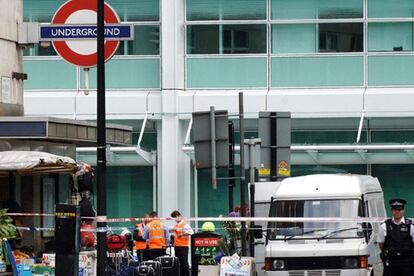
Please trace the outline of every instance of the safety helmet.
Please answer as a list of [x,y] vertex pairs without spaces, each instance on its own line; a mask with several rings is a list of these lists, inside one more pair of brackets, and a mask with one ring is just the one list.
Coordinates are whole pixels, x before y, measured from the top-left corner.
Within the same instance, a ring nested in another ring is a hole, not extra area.
[[128,228],[124,228],[122,232],[121,231],[121,236],[131,235],[131,233],[129,229]]
[[214,223],[210,222],[205,222],[202,226],[202,231],[207,232],[213,232],[215,231],[215,227]]

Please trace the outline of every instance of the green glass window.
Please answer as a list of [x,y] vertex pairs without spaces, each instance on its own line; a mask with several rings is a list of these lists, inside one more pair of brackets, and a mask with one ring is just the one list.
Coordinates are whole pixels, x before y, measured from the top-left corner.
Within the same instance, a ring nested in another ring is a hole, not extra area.
[[192,88],[254,88],[267,87],[266,66],[266,58],[187,58],[187,87]]
[[128,49],[129,54],[134,55],[160,55],[160,26],[134,26],[134,41],[128,41]]
[[371,134],[371,141],[374,143],[413,143],[414,141],[414,131],[412,130],[398,131],[392,130],[394,131],[372,131]]
[[272,58],[271,64],[272,86],[275,87],[313,87],[336,86],[363,86],[363,56],[328,56],[326,57],[302,57],[280,58]]
[[414,17],[414,1],[410,0],[368,0],[368,17],[373,18],[388,18],[409,17]]
[[372,86],[400,85],[414,85],[414,80],[413,76],[414,68],[414,56],[404,55],[400,55],[396,56],[372,56],[368,57],[368,84]]
[[408,215],[414,213],[414,206],[412,203],[412,195],[414,191],[413,183],[414,173],[413,166],[410,164],[394,164],[390,165],[372,165],[371,170],[372,176],[377,177],[379,180],[383,189],[385,206],[390,216],[391,212],[389,205],[387,204],[390,199],[397,198],[404,198],[410,200],[405,209],[405,211]]
[[[332,131],[293,131],[291,135],[292,135],[291,139],[293,144],[338,144],[342,143],[349,144],[355,143],[357,135],[357,131],[342,131],[334,130]],[[366,132],[363,132],[361,136],[361,142],[366,142]]]
[[[159,21],[159,0],[107,0],[106,2],[114,8],[122,21]],[[55,12],[61,5],[68,0],[24,0],[23,4],[24,14],[24,21],[31,22],[50,22]]]
[[272,53],[304,53],[327,52],[363,52],[363,23],[327,23],[325,24],[282,24],[272,25]]
[[[24,87],[27,91],[27,89],[76,89],[77,85],[77,78],[76,67],[62,60],[24,60],[24,69],[28,76],[28,80],[24,82]],[[60,72],[57,75],[56,72]]]
[[23,14],[25,22],[51,22],[52,18],[54,14],[61,5],[68,0],[23,0]]
[[271,13],[272,19],[326,19],[349,18],[363,18],[363,0],[287,0],[271,0]]
[[368,28],[368,47],[369,51],[413,51],[413,22],[392,22],[390,23],[369,23]]
[[[153,210],[153,182],[152,167],[140,167],[126,166],[118,167],[108,166],[108,175],[107,179],[108,187],[107,191],[108,207],[108,215],[111,217],[140,217],[149,210]],[[113,226],[121,226],[125,227],[129,226],[133,226],[133,223],[114,223]],[[137,181],[139,178],[139,185],[137,185]],[[93,202],[97,202],[95,197]]]
[[366,165],[319,165],[315,166],[307,165],[292,165],[292,176],[301,176],[313,174],[367,174]]
[[315,24],[283,24],[279,25],[272,25],[272,53],[309,53],[316,52],[317,46],[317,29]]
[[115,55],[160,55],[160,42],[159,44],[160,39],[159,26],[139,25],[134,26],[134,41],[121,41],[120,45]]
[[159,4],[160,0],[106,0],[106,2],[114,8],[120,17],[121,21],[159,21],[159,11],[160,9]]
[[266,19],[266,0],[186,0],[187,20],[191,21],[196,20],[255,20]]
[[237,54],[266,53],[266,25],[262,24],[257,25],[191,25],[187,26],[187,54]]
[[33,48],[28,48],[24,49],[24,55],[27,56],[56,56],[58,55],[50,42],[41,42],[43,43],[35,44]]
[[[125,89],[134,88],[160,88],[160,58],[149,58],[147,59],[112,59],[106,63],[106,85],[108,89],[115,88]],[[89,81],[91,89],[95,89],[97,84],[96,79],[96,67],[90,69],[90,79]],[[82,69],[81,78],[81,84],[84,84],[84,74]]]

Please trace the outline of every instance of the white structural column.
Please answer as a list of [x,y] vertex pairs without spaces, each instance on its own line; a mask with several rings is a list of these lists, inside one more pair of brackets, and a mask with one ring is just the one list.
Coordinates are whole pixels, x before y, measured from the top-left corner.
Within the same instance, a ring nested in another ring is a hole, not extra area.
[[[161,63],[162,71],[162,92],[161,107],[162,109],[161,120],[158,124],[158,152],[157,164],[158,166],[158,210],[161,216],[168,216],[170,212],[186,205],[178,204],[184,200],[181,193],[182,190],[180,186],[184,183],[181,178],[185,175],[182,171],[186,162],[181,162],[187,157],[181,149],[182,145],[182,133],[179,120],[177,115],[178,107],[178,92],[184,89],[184,17],[184,4],[185,0],[161,0],[161,49],[162,59]],[[189,213],[189,210],[180,210],[184,214]]]
[[[178,163],[178,208],[184,215],[189,216],[191,215],[191,183],[192,183],[191,179],[192,175],[191,172],[192,168],[191,159],[182,149],[178,151],[177,161]],[[179,125],[179,140],[178,138],[179,145],[183,145],[185,141],[186,132],[188,128],[189,121],[180,120]]]

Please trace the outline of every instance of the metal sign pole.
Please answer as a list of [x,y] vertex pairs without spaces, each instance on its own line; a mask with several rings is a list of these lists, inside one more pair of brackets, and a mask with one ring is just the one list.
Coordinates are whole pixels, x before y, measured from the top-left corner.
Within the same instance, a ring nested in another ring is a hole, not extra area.
[[[254,207],[255,187],[255,155],[254,157],[255,146],[254,141],[253,143],[249,143],[249,147],[250,171],[250,216],[254,218]],[[250,224],[250,244],[249,242],[250,250],[250,256],[254,258],[254,240],[253,227],[254,223],[252,221]]]
[[235,169],[234,152],[235,154],[234,146],[235,148],[234,139],[234,126],[232,121],[229,121],[228,128],[229,126],[229,160],[230,164],[229,169],[229,182],[228,187],[229,207],[229,213],[233,211],[234,209],[234,197],[235,177]]
[[[247,144],[249,148],[249,158],[250,180],[250,217],[254,217],[255,215],[255,170],[257,166],[256,163],[256,158],[255,153],[256,145],[260,144],[261,140],[257,138],[253,138],[246,140],[246,144]],[[255,243],[254,232],[253,227],[254,229],[254,222],[250,222],[250,236],[249,234],[250,241],[249,245],[250,251],[250,257],[254,257],[255,253],[255,249],[254,247]]]
[[[240,185],[241,207],[241,217],[246,217],[246,207],[245,209],[246,201],[245,177],[244,160],[244,119],[243,94],[241,91],[239,94],[239,107],[240,141]],[[241,222],[241,233],[242,253],[241,251],[242,256],[247,256],[247,243],[246,222]]]
[[211,164],[212,168],[211,169],[212,175],[211,184],[212,182],[212,187],[213,189],[217,189],[216,170],[216,146],[215,119],[215,107],[211,105],[210,110],[210,130],[211,138],[210,136],[211,142]]
[[[97,13],[98,18],[97,23],[97,47],[98,51],[97,74],[97,140],[97,213],[98,217],[105,217],[107,212],[106,205],[106,121],[105,98],[105,69],[104,36],[104,0],[98,0]],[[106,232],[101,231],[97,233],[97,276],[106,276],[106,262],[107,258],[106,253]],[[98,219],[97,227],[102,228],[106,227],[106,222],[100,222]]]
[[277,143],[277,125],[276,114],[277,113],[274,112],[270,113],[270,143],[271,149],[270,168],[271,168],[270,181],[277,181],[277,147],[276,149]]

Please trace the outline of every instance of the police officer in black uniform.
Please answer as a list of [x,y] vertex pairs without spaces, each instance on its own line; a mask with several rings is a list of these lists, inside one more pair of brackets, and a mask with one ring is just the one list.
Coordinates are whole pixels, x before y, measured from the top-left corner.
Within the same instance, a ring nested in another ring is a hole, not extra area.
[[411,220],[404,218],[404,206],[407,202],[402,199],[393,199],[389,201],[391,206],[393,217],[387,220],[380,226],[377,240],[382,251],[381,257],[384,264],[384,276],[410,276],[414,275],[413,268],[414,233],[414,227]]

